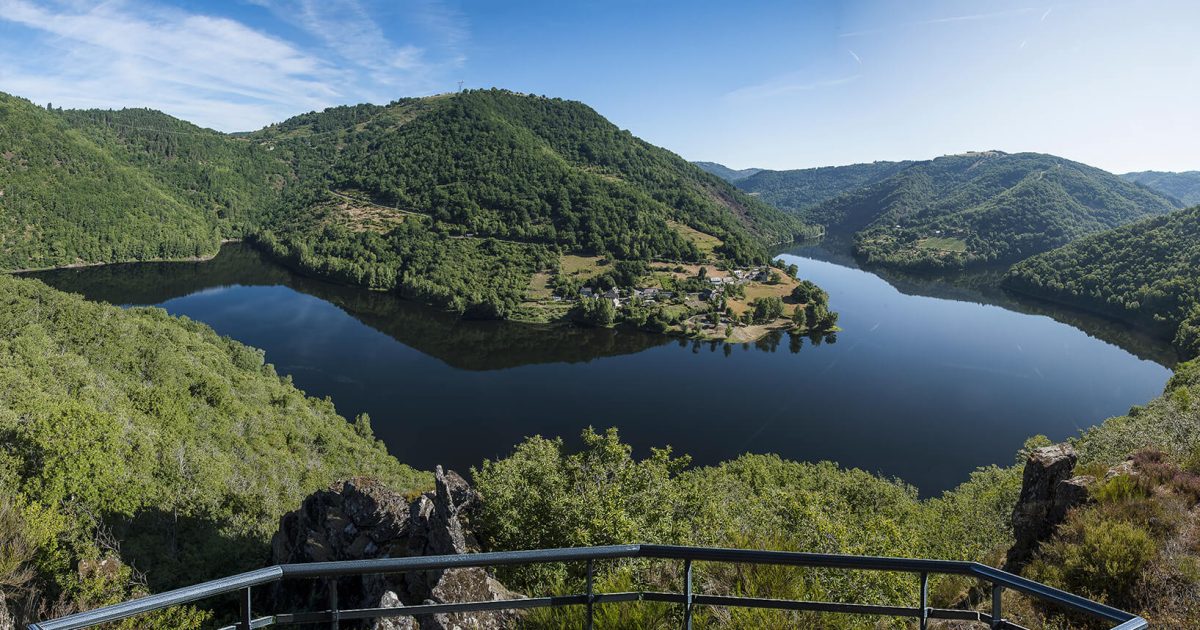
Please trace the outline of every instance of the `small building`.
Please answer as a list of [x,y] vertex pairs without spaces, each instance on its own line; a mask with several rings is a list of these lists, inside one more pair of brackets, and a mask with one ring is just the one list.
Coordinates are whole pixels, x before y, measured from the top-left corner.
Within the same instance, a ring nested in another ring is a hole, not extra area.
[[594,296],[593,288],[588,287],[584,287],[580,289],[580,297],[590,298]]

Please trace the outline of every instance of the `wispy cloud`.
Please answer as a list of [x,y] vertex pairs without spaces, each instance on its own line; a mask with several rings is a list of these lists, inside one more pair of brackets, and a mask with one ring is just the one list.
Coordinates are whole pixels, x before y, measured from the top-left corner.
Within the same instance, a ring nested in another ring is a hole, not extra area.
[[852,50],[848,50],[848,52],[858,65],[862,66],[862,61],[858,55]]
[[[856,37],[885,32],[899,28],[907,28],[920,26],[989,20],[1027,14],[1038,11],[1039,9],[1030,7],[1002,11],[950,16],[907,22],[873,28],[847,32],[838,35],[843,38]],[[1048,9],[1041,19],[1050,13]]]
[[254,128],[296,112],[349,101],[386,99],[428,89],[437,64],[427,61],[425,50],[411,45],[391,43],[366,11],[353,0],[304,1],[296,17],[322,46],[310,46],[257,29],[229,18],[196,13],[144,3],[118,0],[96,4],[66,3],[35,3],[24,0],[0,0],[0,19],[26,28],[38,52],[31,56],[0,41],[0,89],[61,106],[92,107],[149,106],[200,124],[226,130]]
[[731,100],[754,100],[768,98],[790,93],[808,91],[848,84],[858,79],[860,75],[856,74],[838,78],[814,80],[800,72],[777,77],[761,83],[742,87],[726,93],[724,97]]

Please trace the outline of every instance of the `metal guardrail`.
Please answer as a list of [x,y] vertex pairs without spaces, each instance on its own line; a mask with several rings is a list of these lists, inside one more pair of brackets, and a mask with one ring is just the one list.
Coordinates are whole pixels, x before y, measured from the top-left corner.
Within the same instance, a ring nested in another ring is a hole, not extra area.
[[[645,544],[540,550],[279,565],[27,626],[29,630],[77,630],[230,593],[240,593],[240,621],[225,630],[247,630],[275,625],[329,623],[336,630],[340,621],[447,613],[527,609],[555,606],[586,606],[585,629],[591,630],[595,604],[637,601],[679,604],[683,610],[683,628],[690,630],[696,606],[743,607],[914,618],[924,630],[930,619],[967,620],[990,624],[991,629],[1026,629],[1003,618],[1002,593],[1007,588],[1046,602],[1116,624],[1111,630],[1140,630],[1150,627],[1146,620],[1130,613],[975,562],[655,545]],[[495,601],[429,604],[394,608],[340,609],[337,602],[336,578],[341,577],[474,567],[488,567],[586,561],[586,591],[580,594]],[[920,586],[915,607],[850,603],[803,601],[699,594],[693,591],[692,570],[694,562],[758,564],[799,567],[895,572],[919,575]],[[596,561],[635,558],[683,561],[684,592],[637,592],[595,593],[593,579]],[[254,588],[291,579],[330,579],[330,607],[325,611],[277,613],[254,618],[251,603]],[[979,579],[992,585],[991,612],[932,608],[927,600],[929,575],[960,575]]]

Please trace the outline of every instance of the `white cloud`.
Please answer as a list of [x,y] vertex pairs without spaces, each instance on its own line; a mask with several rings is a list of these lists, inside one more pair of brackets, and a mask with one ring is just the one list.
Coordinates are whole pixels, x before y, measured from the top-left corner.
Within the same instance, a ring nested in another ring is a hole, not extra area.
[[252,129],[298,112],[362,100],[389,100],[398,96],[429,91],[431,76],[441,66],[425,61],[425,51],[415,46],[392,44],[366,11],[353,0],[303,1],[307,8],[297,14],[304,29],[317,37],[324,47],[306,47],[227,18],[192,13],[135,2],[118,1],[79,7],[78,3],[44,5],[22,0],[0,0],[0,20],[19,24],[37,35],[23,46],[37,45],[35,54],[0,42],[0,90],[66,107],[104,107],[145,106],[159,109],[203,125],[225,130]]

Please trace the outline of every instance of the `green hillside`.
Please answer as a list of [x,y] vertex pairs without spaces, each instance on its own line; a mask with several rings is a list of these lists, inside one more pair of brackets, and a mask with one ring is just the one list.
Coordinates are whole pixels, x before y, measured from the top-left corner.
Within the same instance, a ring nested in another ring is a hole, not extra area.
[[1140,184],[1160,194],[1171,197],[1188,206],[1200,204],[1200,171],[1174,172],[1145,171],[1122,174],[1122,178],[1135,183]]
[[256,146],[146,110],[52,112],[19,98],[0,94],[0,237],[0,269],[39,268],[104,262],[194,257],[214,254],[222,239],[239,236],[254,225],[256,215],[283,184],[284,167]]
[[740,181],[764,170],[757,168],[733,169],[721,164],[713,162],[695,161],[694,164],[706,172],[714,175],[732,183]]
[[482,90],[422,99],[406,99],[381,107],[344,107],[301,116],[250,135],[250,139],[291,161],[306,183],[302,193],[291,195],[258,239],[267,249],[301,269],[349,283],[400,292],[480,316],[510,316],[518,308],[533,271],[554,269],[560,253],[598,255],[623,260],[702,261],[711,255],[700,245],[707,241],[714,257],[737,263],[765,263],[769,245],[790,241],[806,229],[797,219],[747,195],[667,151],[648,144],[623,131],[581,103],[516,94],[500,90]]
[[0,583],[11,606],[15,597],[40,597],[33,604],[70,607],[91,606],[129,596],[130,576],[88,575],[83,567],[119,553],[105,540],[120,540],[119,557],[148,574],[150,588],[157,590],[261,566],[280,516],[311,492],[352,474],[379,475],[405,490],[426,485],[426,477],[395,461],[371,435],[367,419],[350,423],[336,413],[331,401],[308,398],[264,361],[262,352],[219,336],[204,325],[151,308],[126,310],[56,291],[37,281],[0,276],[0,461]]
[[1175,209],[1174,202],[1104,171],[1050,155],[1029,153],[1011,154],[994,151],[950,156],[914,163],[891,176],[810,208],[801,215],[805,220],[825,226],[830,233],[855,236],[857,253],[870,262],[902,268],[949,269],[973,265],[1010,263],[1053,248],[1080,237]]
[[1200,210],[1199,206],[1164,216],[1156,217],[1089,237],[1015,265],[1005,280],[1005,286],[1022,292],[1095,311],[1163,331],[1174,340],[1177,347],[1188,356],[1200,354],[1200,236]]
[[779,208],[802,215],[814,206],[843,194],[874,183],[888,177],[909,166],[913,162],[875,162],[853,165],[780,171],[764,170],[737,182],[738,187]]

